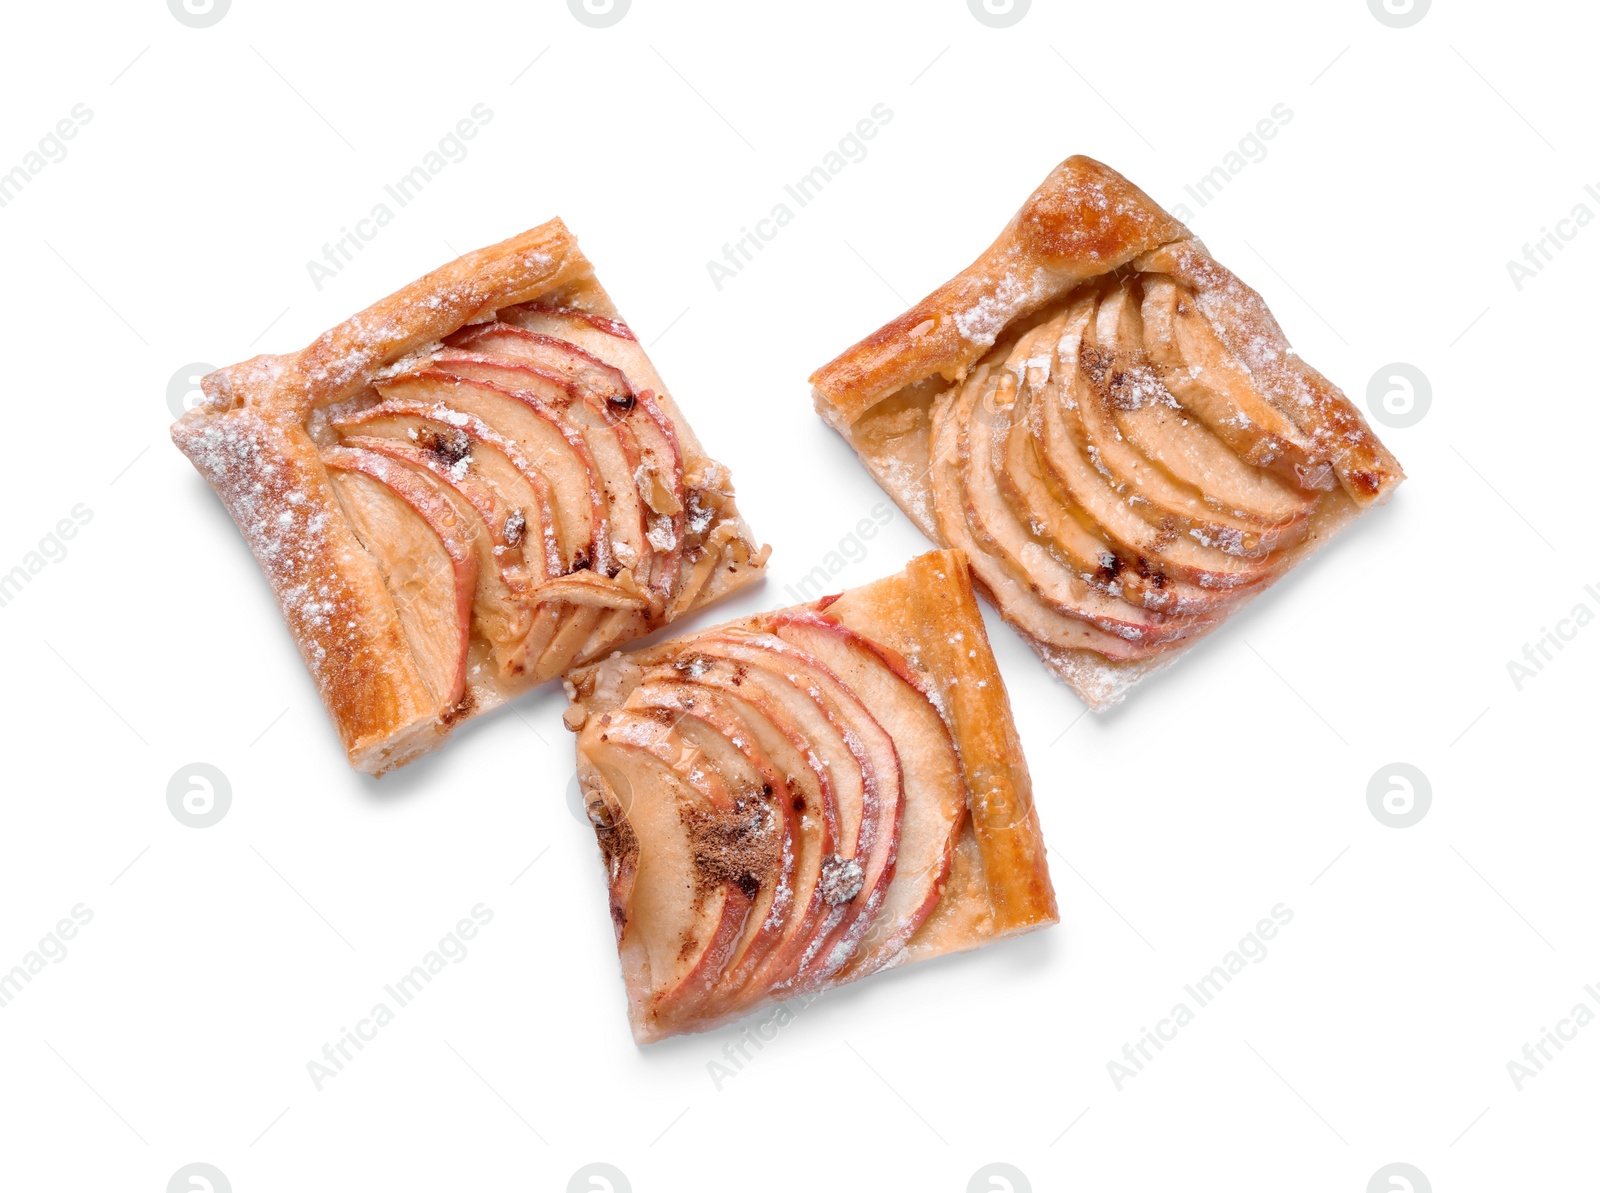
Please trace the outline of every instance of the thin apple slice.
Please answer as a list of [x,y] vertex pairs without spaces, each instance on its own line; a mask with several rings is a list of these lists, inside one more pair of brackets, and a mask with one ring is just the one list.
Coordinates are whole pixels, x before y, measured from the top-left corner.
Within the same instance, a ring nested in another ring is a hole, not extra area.
[[770,901],[752,910],[752,922],[760,914],[759,933],[753,925],[718,986],[723,1006],[732,1006],[743,997],[761,997],[767,990],[756,988],[758,973],[769,970],[775,954],[821,917],[827,906],[817,894],[823,859],[833,851],[829,826],[835,801],[830,770],[818,756],[817,747],[786,714],[785,706],[765,689],[759,667],[696,649],[649,673],[669,675],[675,683],[717,693],[721,705],[737,718],[738,731],[763,753],[774,774],[765,780],[776,787],[787,804],[789,842],[784,853],[789,866],[784,885],[776,889]]
[[862,823],[876,824],[886,792],[892,789],[895,803],[902,788],[899,760],[892,739],[856,695],[818,660],[773,634],[716,631],[696,639],[696,648],[748,667],[742,682],[768,697],[784,723],[793,726],[810,745],[810,761],[815,773],[828,777],[820,791],[824,798],[823,817],[831,848],[819,857],[817,874],[803,876],[812,897],[797,901],[783,936],[744,988],[749,994],[794,993],[809,986],[817,956],[850,911],[840,880],[859,868],[864,883],[867,862],[863,853]]
[[[439,366],[515,387],[515,373],[533,373],[536,387],[557,380],[579,396],[621,437],[634,490],[642,505],[643,533],[658,556],[650,584],[668,600],[676,580],[685,532],[686,499],[683,462],[675,429],[649,390],[637,390],[618,367],[570,342],[569,336],[596,336],[603,345],[626,344],[644,359],[634,341],[594,330],[586,317],[557,312],[552,308],[530,308],[521,318],[559,334],[544,334],[507,324],[486,325],[482,333],[463,339],[462,346],[474,348],[476,354],[458,353],[438,357]],[[491,360],[510,371],[503,379],[488,372]]]
[[553,336],[540,334],[510,323],[497,321],[465,327],[443,341],[450,347],[472,352],[503,357],[509,361],[534,366],[575,383],[584,390],[625,409],[632,406],[633,388],[621,371],[571,343]]
[[420,445],[427,450],[455,452],[450,445],[455,436],[463,436],[471,445],[474,472],[497,493],[510,511],[500,530],[506,547],[521,550],[526,568],[547,578],[563,574],[559,528],[551,500],[549,480],[528,462],[515,442],[493,430],[480,419],[443,406],[392,399],[330,418],[331,425],[342,434],[385,437]]
[[577,571],[542,584],[531,595],[537,606],[533,626],[520,648],[506,663],[507,674],[529,674],[539,680],[560,674],[578,662],[591,658],[613,639],[603,637],[606,632],[619,633],[627,626],[648,627],[650,600],[633,580],[628,569],[623,569],[612,579],[591,571]]
[[563,600],[551,597],[536,603],[530,628],[516,652],[502,666],[505,675],[513,677],[528,677],[533,683],[547,677],[539,671],[540,662],[549,654],[552,643],[567,625],[575,607]]
[[1018,387],[1016,374],[1007,368],[980,370],[958,394],[949,417],[964,430],[957,444],[961,462],[962,492],[968,526],[989,555],[1010,571],[1012,578],[1064,617],[1086,621],[1124,641],[1153,645],[1188,636],[1198,627],[1185,618],[1170,618],[1111,596],[1095,588],[1060,562],[1006,503],[994,470],[994,435],[1009,432]]
[[1333,483],[1331,468],[1319,460],[1310,439],[1257,389],[1247,369],[1225,347],[1195,309],[1193,296],[1164,274],[1146,274],[1141,277],[1143,288],[1142,318],[1146,349],[1170,391],[1248,464],[1272,470],[1301,488],[1326,489]]
[[691,548],[686,548],[683,557],[690,564],[680,577],[678,590],[668,613],[669,620],[688,612],[710,582],[718,563],[722,561],[724,551],[729,545],[741,543],[739,526],[734,521],[723,521],[703,540]]
[[429,368],[465,379],[486,383],[534,400],[580,434],[598,470],[607,504],[611,549],[621,566],[630,566],[647,575],[655,545],[635,477],[640,467],[639,447],[633,431],[610,407],[608,403],[573,380],[556,375],[551,369],[499,360],[492,356],[457,353],[435,357]]
[[595,314],[578,308],[540,302],[531,302],[501,309],[497,314],[498,319],[543,334],[585,346],[576,336],[584,331],[597,332],[608,338],[637,343],[636,337],[625,322]]
[[[541,589],[541,598],[535,610],[532,628],[519,649],[508,661],[505,668],[507,675],[528,675],[536,683],[561,674],[587,658],[586,650],[600,624],[610,616],[609,609],[591,602],[577,603],[562,598],[554,592],[545,593]],[[572,577],[566,577],[545,587],[565,586]]]
[[635,1008],[636,1029],[647,1039],[670,1031],[675,1020],[691,1014],[720,974],[743,929],[751,901],[739,881],[743,868],[738,812],[731,795],[714,771],[693,765],[697,752],[686,745],[673,727],[648,714],[617,710],[592,719],[584,731],[582,749],[619,797],[618,809],[636,842],[639,861],[623,931],[623,962],[647,975],[642,1003]]
[[526,597],[538,579],[525,565],[522,548],[510,546],[505,528],[512,525],[511,512],[495,490],[473,472],[469,441],[463,436],[448,441],[441,454],[401,440],[374,436],[346,436],[343,445],[382,456],[414,471],[427,484],[433,486],[455,511],[457,528],[472,542],[479,559],[478,582],[473,605],[473,625],[492,645],[500,666],[527,632],[533,617]]
[[[894,738],[903,765],[906,792],[893,875],[883,902],[860,938],[854,944],[852,958],[834,976],[837,981],[849,981],[896,963],[906,945],[937,906],[943,894],[968,805],[968,786],[950,725],[951,699],[957,692],[939,698],[904,658],[889,648],[846,629],[853,648],[872,657],[860,659],[869,668],[874,660],[901,682],[883,685],[901,699],[894,705],[873,704]],[[913,617],[928,595],[916,590],[908,567],[905,596],[906,616]],[[941,648],[962,653],[961,668],[950,673],[968,675],[977,670],[958,634]],[[947,622],[930,627],[933,635],[948,636]],[[946,581],[940,576],[927,587],[943,587]],[[832,605],[821,620],[833,623]],[[997,788],[985,788],[997,797]],[[988,693],[977,698],[989,702]]]
[[1031,405],[1032,433],[1052,474],[1096,523],[1107,540],[1150,567],[1204,588],[1234,589],[1258,586],[1272,575],[1272,568],[1261,561],[1234,556],[1195,541],[1176,527],[1159,528],[1138,514],[1126,496],[1117,492],[1094,463],[1079,416],[1085,388],[1078,360],[1082,336],[1093,311],[1092,300],[1074,303],[1066,328],[1056,346],[1054,363],[1049,381]]
[[[627,812],[605,776],[592,762],[580,753],[578,764],[578,776],[587,816],[595,830],[607,876],[610,914],[620,948],[629,922],[629,913],[640,862],[638,840],[627,817]],[[628,802],[631,806],[631,786]]]
[[583,352],[586,357],[617,370],[635,401],[628,409],[634,417],[643,455],[653,477],[651,506],[657,514],[678,514],[685,502],[684,481],[685,464],[677,430],[652,387],[657,384],[654,367],[626,324],[573,308],[539,304],[528,304],[499,311],[499,318],[531,332],[564,342]]
[[477,418],[517,444],[526,460],[549,479],[562,539],[564,570],[606,569],[611,561],[606,499],[601,477],[582,435],[531,394],[520,393],[485,382],[468,381],[449,374],[425,368],[380,382],[376,387],[382,397],[443,406]]
[[649,633],[652,627],[652,621],[648,611],[630,607],[613,609],[599,620],[576,654],[574,664],[581,664],[597,658],[611,648]]
[[1112,659],[1142,658],[1161,644],[1113,634],[1083,619],[1066,616],[1042,600],[977,541],[967,517],[961,470],[961,424],[955,413],[957,394],[952,391],[935,400],[932,410],[930,486],[934,497],[934,512],[944,542],[965,552],[975,573],[1007,617],[1032,636],[1058,649],[1089,649]]
[[827,892],[831,879],[825,864],[822,882],[829,901],[845,905],[846,914],[839,925],[814,945],[802,972],[813,982],[827,982],[855,956],[859,945],[880,912],[895,871],[907,792],[924,778],[910,770],[923,762],[899,748],[898,742],[921,743],[930,733],[944,731],[937,712],[919,689],[887,665],[881,652],[843,624],[818,614],[790,612],[775,618],[775,634],[823,664],[870,709],[896,744],[899,783],[891,790],[881,792],[875,814],[865,818],[854,857],[855,869],[839,878],[837,891]]
[[1175,524],[1196,541],[1229,554],[1253,559],[1267,556],[1275,548],[1272,534],[1253,519],[1236,517],[1212,506],[1198,489],[1179,483],[1129,443],[1118,430],[1112,411],[1113,401],[1139,405],[1156,399],[1156,391],[1143,392],[1118,368],[1113,353],[1098,342],[1101,323],[1114,330],[1126,301],[1126,291],[1119,285],[1099,298],[1097,310],[1087,323],[1078,352],[1079,375],[1074,381],[1075,411],[1090,458],[1115,489],[1156,526]]
[[1114,422],[1129,443],[1178,482],[1194,488],[1210,504],[1258,527],[1271,550],[1283,549],[1303,536],[1315,498],[1284,481],[1280,476],[1247,463],[1175,399],[1148,362],[1140,303],[1127,282],[1118,289],[1116,299],[1101,304],[1096,335],[1098,346],[1113,355],[1113,365],[1105,379],[1109,408]]
[[1100,591],[1137,607],[1167,614],[1198,615],[1220,612],[1236,601],[1235,593],[1204,589],[1142,564],[1141,558],[1124,556],[1098,533],[1098,527],[1042,462],[1042,447],[1032,438],[1033,406],[1049,381],[1054,360],[1053,347],[1063,328],[1064,316],[1037,328],[1022,339],[1006,364],[1023,378],[1008,417],[996,421],[991,429],[993,471],[1012,510],[1028,526],[1043,547]]
[[769,851],[760,855],[766,866],[750,869],[745,877],[757,883],[743,933],[701,1012],[713,1017],[726,1002],[728,992],[737,990],[780,938],[795,896],[797,799],[803,809],[805,798],[797,794],[764,748],[760,735],[735,701],[690,675],[703,670],[687,658],[648,674],[630,696],[625,707],[663,709],[676,715],[680,734],[704,751],[707,759],[734,788],[741,806],[750,813],[753,832],[772,842]]
[[565,608],[562,622],[532,668],[535,675],[541,678],[561,674],[576,662],[585,643],[606,614],[604,609],[591,606],[569,606]]
[[444,713],[459,707],[464,697],[473,600],[478,584],[478,558],[471,539],[461,533],[456,512],[439,493],[411,470],[370,452],[332,446],[321,453],[335,491],[355,532],[383,572],[402,627],[428,689]]

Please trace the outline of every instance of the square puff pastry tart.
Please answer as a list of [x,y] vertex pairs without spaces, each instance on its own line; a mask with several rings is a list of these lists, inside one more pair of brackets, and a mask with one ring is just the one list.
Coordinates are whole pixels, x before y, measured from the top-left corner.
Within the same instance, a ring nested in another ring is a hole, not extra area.
[[568,676],[568,724],[577,734],[578,774],[601,849],[634,1035],[639,1044],[709,1028],[763,1004],[814,993],[900,964],[964,950],[1057,922],[1058,917],[1025,761],[961,552],[941,550],[910,561],[904,572],[814,603],[743,619],[578,669]]
[[1166,665],[1369,507],[1387,500],[1404,475],[1345,394],[1295,354],[1261,298],[1217,261],[1186,228],[1110,167],[1079,155],[1057,167],[978,260],[907,312],[818,370],[811,378],[817,411],[849,441],[878,481],[931,539],[968,552],[978,586],[1056,675],[1096,711],[1120,700],[1134,683]]
[[738,514],[727,469],[708,457],[564,225],[556,219],[500,244],[468,254],[370,307],[292,355],[260,356],[204,377],[205,400],[172,427],[172,437],[225,503],[265,573],[354,767],[378,775],[439,746],[454,725],[755,580],[768,556]]

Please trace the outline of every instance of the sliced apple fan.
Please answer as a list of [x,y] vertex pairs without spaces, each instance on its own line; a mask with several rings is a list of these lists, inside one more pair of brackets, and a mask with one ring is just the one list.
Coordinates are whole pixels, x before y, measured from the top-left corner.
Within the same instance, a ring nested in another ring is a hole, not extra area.
[[295,357],[259,357],[204,379],[208,401],[173,427],[174,439],[224,498],[270,579],[356,766],[379,774],[438,744],[452,724],[671,621],[759,576],[766,556],[737,513],[728,472],[705,453],[565,228],[556,221],[454,262],[337,328]]
[[1055,922],[1056,911],[1025,766],[961,553],[948,550],[914,559],[904,573],[817,603],[745,619],[579,669],[569,677],[568,725],[576,730],[580,780],[602,852],[634,1034],[641,1043],[709,1028],[760,1005],[848,982],[896,964],[956,951]]
[[1052,669],[1095,708],[1106,706],[1259,593],[1369,506],[1386,500],[1404,474],[1341,391],[1295,356],[1260,298],[1218,263],[1190,233],[1113,170],[1081,156],[1060,165],[980,260],[934,294],[812,376],[818,411],[847,437],[879,480],[933,539],[968,552],[980,588]]

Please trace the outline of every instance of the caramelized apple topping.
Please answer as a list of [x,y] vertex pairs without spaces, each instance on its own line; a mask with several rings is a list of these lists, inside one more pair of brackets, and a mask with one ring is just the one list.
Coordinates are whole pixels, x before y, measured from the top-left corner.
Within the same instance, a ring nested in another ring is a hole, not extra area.
[[1283,573],[1303,539],[1332,469],[1262,384],[1207,330],[1189,291],[1163,274],[1132,274],[1086,285],[990,352],[961,382],[933,400],[930,475],[937,523],[946,541],[969,552],[973,567],[1006,616],[1048,650],[1089,650],[1111,660],[1131,661],[1160,654],[1213,627],[1235,604]]
[[[520,687],[559,674],[690,609],[716,587],[700,549],[717,527],[728,528],[716,551],[731,560],[744,535],[722,465],[682,449],[693,438],[675,420],[670,401],[629,379],[654,377],[640,347],[611,320],[554,305],[523,304],[463,329],[387,368],[361,398],[327,410],[318,423],[325,454],[353,446],[388,462],[371,478],[384,485],[401,477],[438,498],[414,502],[422,521],[391,516],[364,544],[394,574],[441,570],[419,562],[447,543],[477,557],[467,637],[489,643],[488,666]],[[430,597],[445,616],[450,594],[441,589]],[[715,493],[694,490],[690,477],[717,488]],[[410,599],[396,589],[397,606]]]
[[960,757],[946,722],[905,659],[832,618],[805,607],[598,663],[577,673],[572,694],[590,710],[579,732],[579,757],[630,795],[626,814],[639,840],[638,886],[613,876],[612,905],[623,908],[628,927],[619,940],[635,996],[636,1025],[646,1037],[703,1025],[762,1000],[812,990],[893,964],[942,897],[967,804]]

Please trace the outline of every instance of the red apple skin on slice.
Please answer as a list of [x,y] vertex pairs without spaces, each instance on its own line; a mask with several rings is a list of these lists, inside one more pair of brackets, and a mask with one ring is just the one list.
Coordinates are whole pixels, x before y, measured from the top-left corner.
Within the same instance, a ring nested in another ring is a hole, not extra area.
[[987,587],[1010,620],[1039,640],[1061,649],[1087,649],[1119,661],[1145,657],[1182,639],[1166,632],[1164,623],[1148,613],[1130,606],[1130,620],[1135,616],[1163,629],[1154,642],[1149,634],[1132,631],[1117,635],[1079,618],[1070,617],[1043,602],[996,559],[990,556],[976,539],[966,516],[961,475],[960,422],[954,414],[955,395],[948,395],[936,401],[933,413],[931,484],[934,495],[935,516],[945,542],[967,553],[974,574]]
[[424,480],[447,490],[443,495],[455,506],[464,532],[481,541],[480,561],[487,566],[480,569],[480,581],[484,571],[497,573],[506,587],[518,592],[529,588],[533,578],[527,566],[520,536],[514,546],[506,536],[511,510],[494,487],[486,483],[473,468],[475,461],[469,448],[457,457],[454,448],[444,455],[406,440],[375,435],[354,434],[345,436],[342,445],[380,455],[423,475]]
[[[433,366],[462,376],[483,379],[515,389],[525,383],[561,409],[576,399],[584,401],[620,441],[631,479],[626,486],[615,480],[613,488],[627,487],[638,494],[643,522],[641,531],[656,555],[650,583],[666,600],[671,598],[677,580],[685,530],[686,505],[682,459],[675,430],[650,391],[634,391],[621,372],[567,342],[558,350],[552,337],[538,336],[533,338],[513,327],[501,334],[484,336],[471,344],[480,351],[440,354]],[[549,392],[553,386],[563,387],[564,401]],[[571,367],[562,367],[563,358],[571,362]]]
[[[699,1013],[712,1018],[725,1003],[727,992],[737,990],[781,935],[794,899],[796,810],[793,802],[798,798],[755,737],[753,729],[729,700],[712,687],[681,676],[670,666],[647,677],[628,699],[626,708],[662,708],[677,716],[680,732],[695,721],[722,739],[714,749],[725,757],[734,753],[736,765],[746,769],[743,803],[762,821],[762,832],[773,840],[769,866],[749,874],[758,884],[742,936]],[[718,768],[726,779],[732,769],[726,761]],[[705,748],[704,733],[694,739]]]
[[416,442],[456,431],[470,439],[483,479],[498,492],[503,500],[522,515],[520,529],[511,521],[501,529],[510,546],[522,548],[527,564],[549,579],[565,572],[548,479],[523,456],[518,444],[489,427],[480,419],[443,406],[393,399],[332,420],[332,425],[344,435],[379,435]]
[[719,977],[741,936],[753,899],[753,883],[746,874],[760,863],[741,852],[741,810],[716,770],[699,764],[699,751],[686,743],[671,722],[656,711],[617,709],[593,719],[583,732],[584,751],[614,783],[632,789],[628,818],[640,843],[640,865],[630,915],[647,936],[662,926],[649,922],[649,916],[665,916],[668,926],[649,943],[651,983],[647,1019],[663,1030],[692,1015]]
[[1234,518],[1211,507],[1198,492],[1178,484],[1137,450],[1116,429],[1111,408],[1111,378],[1115,373],[1113,358],[1096,340],[1100,314],[1114,327],[1122,302],[1120,288],[1105,297],[1088,321],[1077,347],[1073,410],[1089,456],[1116,491],[1156,527],[1173,525],[1193,540],[1228,554],[1254,560],[1270,554],[1271,544],[1252,520]]
[[1088,303],[1074,306],[1067,329],[1056,346],[1056,362],[1042,396],[1031,404],[1032,432],[1045,462],[1057,480],[1095,521],[1110,544],[1161,571],[1204,588],[1231,590],[1259,586],[1272,576],[1275,564],[1230,555],[1197,542],[1172,528],[1158,527],[1138,513],[1094,465],[1079,414],[1086,385],[1079,365],[1079,350],[1090,313]]
[[[749,665],[752,674],[748,682],[761,683],[774,700],[788,702],[790,718],[807,733],[832,781],[839,811],[828,827],[832,840],[832,856],[861,865],[864,889],[870,857],[864,852],[863,830],[882,821],[885,801],[897,806],[903,789],[898,756],[890,737],[863,703],[834,673],[812,656],[773,634],[720,631],[698,638],[697,648]],[[783,938],[744,989],[754,995],[778,992],[791,995],[809,987],[813,964],[823,947],[852,911],[851,903],[833,904],[818,883],[807,906],[798,905]]]
[[[879,803],[876,816],[864,824],[855,857],[863,872],[860,888],[844,905],[847,912],[838,927],[815,945],[803,970],[804,980],[819,984],[827,981],[854,956],[856,948],[880,910],[895,873],[907,787],[903,755],[895,750],[899,783]],[[881,719],[884,708],[923,706],[937,721],[937,714],[921,691],[889,666],[882,655],[859,635],[838,622],[819,614],[787,613],[775,618],[775,633],[827,667]],[[885,725],[893,741],[896,732]]]
[[623,324],[571,308],[530,304],[500,312],[500,318],[525,330],[570,344],[588,357],[616,371],[655,431],[638,426],[639,439],[651,464],[669,492],[661,492],[650,504],[657,514],[682,513],[669,508],[674,501],[681,506],[685,499],[683,483],[684,460],[675,426],[647,381],[642,385],[640,380],[654,377],[654,369],[629,329]]
[[1102,303],[1096,337],[1098,347],[1112,356],[1104,377],[1106,403],[1119,431],[1140,452],[1180,484],[1191,487],[1213,506],[1258,527],[1271,550],[1286,548],[1302,536],[1316,499],[1273,473],[1247,463],[1197,417],[1182,406],[1162,382],[1146,351],[1144,326],[1135,282],[1123,283],[1113,301]]
[[[1089,381],[1085,421],[1106,437],[1103,459],[1114,455],[1145,480],[1139,489],[1152,504],[1169,510],[1201,542],[1215,542],[1234,555],[1264,556],[1293,544],[1304,532],[1311,507],[1287,488],[1245,464],[1177,402],[1147,362],[1140,304],[1134,281],[1123,281],[1104,297],[1079,354]],[[1189,447],[1212,446],[1211,467],[1195,471],[1196,457],[1177,450],[1186,433]],[[1270,509],[1257,509],[1252,501],[1266,497]]]
[[[743,731],[760,746],[782,781],[791,804],[792,863],[788,899],[775,898],[765,910],[761,934],[734,960],[719,987],[725,1008],[768,994],[772,981],[795,968],[798,950],[831,908],[818,893],[822,861],[835,850],[829,826],[834,820],[833,769],[856,764],[841,736],[831,744],[838,753],[828,763],[816,751],[830,746],[814,738],[835,738],[824,721],[821,735],[815,733],[819,707],[770,665],[776,658],[771,651],[746,650],[700,638],[694,652],[675,659],[651,674],[665,674],[697,689],[715,691],[743,727]],[[811,718],[812,737],[792,714],[797,707]]]
[[526,459],[549,479],[556,511],[561,524],[565,570],[594,567],[604,572],[611,560],[607,520],[607,504],[598,469],[581,434],[531,394],[515,392],[486,382],[467,381],[440,371],[425,369],[380,383],[376,388],[383,397],[444,406],[475,417],[517,443]]
[[777,634],[800,644],[832,666],[875,710],[897,744],[905,791],[917,796],[903,801],[895,826],[895,849],[887,891],[877,906],[843,933],[830,945],[844,957],[831,976],[835,979],[869,973],[891,962],[939,902],[966,812],[967,793],[958,754],[948,726],[921,678],[902,656],[820,613],[788,613],[777,618]]
[[381,456],[412,470],[424,483],[433,487],[455,510],[458,528],[472,543],[479,560],[477,588],[474,597],[472,619],[474,629],[491,645],[497,666],[502,670],[529,630],[534,617],[526,598],[538,578],[525,566],[522,549],[509,547],[504,534],[510,520],[510,511],[494,489],[475,474],[470,453],[449,464],[444,457],[401,440],[352,435],[344,440],[345,446]]
[[[1042,447],[1033,437],[1033,404],[1041,400],[1048,375],[1029,358],[1032,348],[1022,342],[1010,367],[1015,367],[1026,379],[1008,416],[993,423],[992,470],[1001,483],[1007,503],[1037,533],[1045,548],[1075,570],[1082,579],[1098,590],[1138,608],[1169,615],[1189,616],[1219,613],[1237,601],[1236,593],[1206,589],[1140,566],[1141,560],[1126,558],[1096,532],[1092,519],[1076,504],[1041,460]],[[1038,332],[1051,332],[1059,323],[1042,325]]]
[[632,388],[621,371],[568,342],[501,322],[493,322],[465,328],[444,340],[448,346],[472,352],[504,357],[513,362],[531,365],[573,382],[603,400],[626,404],[632,395]]
[[573,331],[576,326],[585,326],[615,339],[637,343],[637,339],[626,323],[576,308],[534,302],[501,309],[496,316],[501,320],[543,334],[573,342]]
[[[446,715],[461,704],[464,697],[473,599],[478,585],[478,557],[469,536],[463,534],[454,508],[431,486],[407,468],[372,452],[335,446],[322,451],[323,462],[335,477],[341,473],[369,479],[382,487],[413,512],[438,543],[447,563],[453,596],[453,627],[443,636],[430,624],[408,635],[419,661],[439,655],[438,644],[446,647],[441,666],[430,668],[438,674],[433,691]],[[420,612],[408,607],[431,578],[424,575],[401,575],[410,555],[404,544],[391,540],[366,543],[385,571],[404,626],[410,626]],[[374,531],[352,492],[339,493],[356,531]]]
[[[978,377],[958,395],[951,416],[962,429],[958,442],[964,510],[969,530],[1019,585],[1026,585],[1035,597],[1064,616],[1083,620],[1121,640],[1152,645],[1192,635],[1198,627],[1195,620],[1148,611],[1121,599],[1108,596],[1078,576],[1047,551],[1007,505],[993,469],[993,436],[1009,430],[1017,385],[1015,374],[1006,369]],[[973,417],[977,390],[982,389],[994,408],[986,417]]]
[[648,576],[653,552],[645,508],[635,480],[639,467],[639,446],[633,431],[604,400],[571,379],[559,376],[552,370],[498,359],[492,356],[445,355],[432,362],[436,371],[496,386],[536,402],[580,435],[598,470],[605,499],[612,550],[622,564]]
[[[857,943],[852,960],[834,977],[845,982],[893,964],[904,947],[937,906],[943,894],[967,812],[967,788],[959,753],[944,712],[929,686],[900,653],[849,630],[857,646],[871,652],[908,687],[920,694],[928,707],[917,706],[916,718],[926,732],[916,734],[917,746],[902,748],[907,791],[916,790],[917,800],[907,800],[902,817],[894,877],[885,900],[866,936]],[[830,624],[838,624],[819,601],[818,613]],[[912,741],[910,726],[905,739],[896,734],[896,740]]]

